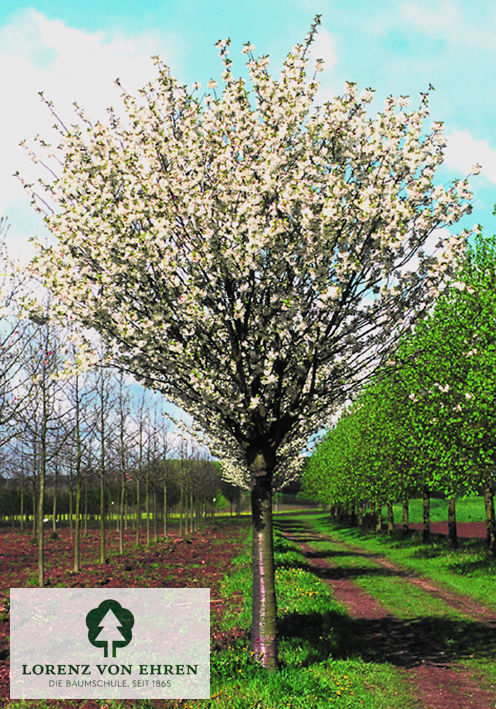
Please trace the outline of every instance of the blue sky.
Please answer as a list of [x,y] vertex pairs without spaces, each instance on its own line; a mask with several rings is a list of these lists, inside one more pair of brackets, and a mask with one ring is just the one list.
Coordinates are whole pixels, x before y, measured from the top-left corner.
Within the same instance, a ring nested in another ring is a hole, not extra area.
[[232,43],[231,55],[239,72],[243,70],[242,44],[248,40],[255,44],[257,53],[271,55],[274,73],[278,71],[285,55],[297,41],[302,41],[316,12],[324,16],[314,53],[326,60],[326,71],[321,75],[322,95],[326,99],[342,91],[345,79],[376,90],[375,108],[379,108],[385,96],[407,94],[415,98],[431,84],[435,87],[431,101],[432,119],[445,121],[448,144],[445,166],[439,176],[445,182],[467,173],[476,161],[483,165],[482,175],[472,178],[474,212],[464,220],[463,227],[479,222],[490,232],[496,231],[496,219],[491,215],[496,196],[496,137],[494,129],[496,110],[495,74],[496,56],[496,8],[490,0],[447,2],[372,0],[257,0],[240,6],[228,0],[89,0],[82,2],[57,0],[2,0],[0,7],[0,85],[2,100],[0,143],[0,214],[8,216],[11,223],[10,244],[14,254],[29,256],[28,237],[43,232],[41,221],[31,210],[22,191],[12,174],[18,168],[29,178],[33,170],[18,143],[21,138],[31,139],[37,132],[46,137],[51,122],[36,93],[42,89],[54,101],[61,114],[71,121],[71,101],[78,100],[95,117],[104,116],[104,107],[120,103],[112,82],[118,75],[127,88],[137,88],[154,75],[150,57],[157,53],[183,82],[205,82],[220,75],[220,64],[214,44],[220,38],[230,36]]

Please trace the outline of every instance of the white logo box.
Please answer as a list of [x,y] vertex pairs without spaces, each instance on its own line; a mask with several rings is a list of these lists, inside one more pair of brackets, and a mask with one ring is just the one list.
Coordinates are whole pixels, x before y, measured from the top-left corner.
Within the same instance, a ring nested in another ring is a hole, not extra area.
[[96,589],[38,589],[12,588],[10,592],[11,609],[10,672],[10,695],[12,699],[84,699],[210,698],[210,589],[159,588],[149,589]]

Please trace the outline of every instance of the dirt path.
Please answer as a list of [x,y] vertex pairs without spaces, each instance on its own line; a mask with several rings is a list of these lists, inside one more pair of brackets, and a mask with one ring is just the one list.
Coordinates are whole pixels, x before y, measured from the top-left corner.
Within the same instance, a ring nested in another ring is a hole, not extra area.
[[[419,698],[419,706],[425,709],[495,709],[496,694],[482,689],[469,668],[453,662],[455,658],[474,656],[484,657],[485,649],[496,655],[496,612],[480,607],[470,599],[461,597],[439,588],[429,579],[422,579],[407,571],[400,569],[386,559],[332,538],[333,543],[338,543],[349,552],[368,558],[398,575],[467,616],[467,621],[455,621],[438,617],[399,619],[348,577],[351,571],[341,568],[325,554],[313,550],[312,541],[332,540],[298,523],[289,520],[280,527],[284,535],[298,544],[317,574],[332,587],[336,599],[344,604],[350,616],[356,623],[356,631],[362,639],[361,654],[364,660],[387,661],[406,672]],[[445,637],[453,638],[452,659],[446,645]]]
[[[433,597],[441,600],[453,608],[463,613],[473,620],[487,622],[496,628],[496,611],[490,609],[479,604],[475,601],[467,597],[457,594],[437,585],[429,578],[420,577],[410,570],[397,565],[385,558],[373,552],[369,552],[363,549],[340,540],[334,539],[333,541],[340,544],[343,548],[347,549],[354,554],[372,560],[384,568],[392,571],[394,575],[402,577],[409,583],[418,587]],[[320,536],[316,535],[314,539],[318,540]]]

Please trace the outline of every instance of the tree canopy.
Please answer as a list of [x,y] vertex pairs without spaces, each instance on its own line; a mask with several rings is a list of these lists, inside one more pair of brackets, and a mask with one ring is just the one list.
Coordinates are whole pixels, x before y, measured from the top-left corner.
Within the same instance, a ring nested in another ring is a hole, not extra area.
[[394,347],[401,330],[425,307],[466,238],[440,229],[437,255],[429,255],[423,248],[431,233],[455,222],[470,209],[467,179],[445,186],[434,184],[435,169],[443,162],[442,126],[438,121],[425,131],[429,96],[423,93],[418,109],[408,110],[409,99],[388,97],[376,117],[367,112],[374,93],[347,82],[344,93],[321,106],[315,104],[321,60],[310,66],[310,47],[320,20],[317,16],[305,41],[289,51],[278,80],[270,76],[268,56],[254,57],[251,43],[244,46],[251,86],[233,74],[228,39],[216,43],[223,65],[222,90],[201,96],[197,85],[190,91],[156,58],[157,76],[134,97],[122,90],[125,119],[111,109],[108,122],[93,122],[79,109],[82,125],[60,126],[60,142],[52,148],[41,140],[41,162],[51,170],[38,186],[27,185],[58,243],[45,248],[32,266],[58,300],[57,311],[101,333],[121,366],[189,412],[234,481],[251,488],[254,531],[254,619],[251,648],[270,665],[275,662],[275,615],[270,506],[272,486],[290,478],[292,464],[309,438]]
[[[425,135],[423,121],[428,115],[428,96],[423,94],[419,109],[407,112],[408,98],[388,98],[380,114],[370,118],[366,108],[373,95],[348,82],[344,94],[318,108],[312,105],[318,86],[315,73],[309,81],[309,49],[315,26],[305,42],[288,53],[279,81],[269,76],[267,56],[253,58],[251,45],[245,46],[252,90],[232,74],[228,39],[217,44],[224,65],[222,93],[202,97],[182,86],[157,59],[157,77],[135,97],[122,93],[127,122],[111,110],[109,123],[92,123],[80,110],[83,126],[60,127],[61,139],[55,150],[62,166],[56,177],[42,183],[50,209],[46,221],[58,242],[45,250],[32,267],[58,297],[58,308],[99,331],[112,345],[121,364],[192,414],[221,456],[232,460],[248,484],[247,464],[262,448],[282,475],[291,445],[299,448],[395,340],[400,326],[429,296],[464,239],[439,231],[443,247],[434,259],[421,250],[432,231],[455,221],[469,209],[466,179],[445,188],[433,183],[435,170],[442,161],[444,140],[439,122]],[[412,271],[406,266],[416,256]]]

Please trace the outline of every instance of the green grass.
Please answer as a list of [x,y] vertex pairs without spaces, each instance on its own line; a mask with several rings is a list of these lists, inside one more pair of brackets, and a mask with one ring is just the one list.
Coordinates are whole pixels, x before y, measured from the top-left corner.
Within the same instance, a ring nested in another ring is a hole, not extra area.
[[[394,706],[412,709],[418,705],[402,673],[386,662],[366,662],[360,657],[361,638],[342,606],[337,603],[328,587],[311,572],[305,559],[292,544],[276,535],[275,556],[280,641],[279,650],[281,669],[276,673],[266,672],[253,662],[249,649],[248,631],[251,615],[251,566],[248,552],[237,559],[236,570],[224,582],[223,595],[242,590],[246,601],[241,614],[224,620],[226,629],[236,625],[245,629],[243,637],[235,644],[212,658],[212,695],[216,701],[210,705],[227,709],[272,709],[287,707],[306,709],[335,706],[344,707],[366,707],[370,709],[389,709]],[[194,706],[207,706],[200,703]]]
[[421,576],[433,579],[437,584],[455,592],[469,597],[496,611],[496,559],[489,558],[481,540],[466,540],[461,542],[458,550],[452,550],[446,539],[435,539],[432,543],[424,544],[417,538],[409,537],[405,539],[399,534],[391,536],[337,525],[329,520],[328,515],[299,516],[298,520],[306,521],[318,531],[364,549],[370,552],[378,553],[397,564]]
[[[394,707],[417,709],[418,705],[413,692],[402,671],[387,662],[365,660],[362,656],[362,639],[359,631],[342,606],[334,598],[329,588],[310,571],[308,563],[293,544],[276,534],[275,545],[276,577],[280,641],[279,650],[281,667],[279,672],[268,672],[255,663],[249,649],[249,628],[251,617],[251,565],[249,539],[243,553],[235,561],[234,568],[223,581],[222,595],[228,597],[235,592],[243,592],[244,600],[240,610],[228,612],[221,621],[225,632],[234,629],[241,630],[241,636],[227,648],[211,653],[211,699],[179,702],[175,706],[229,709],[317,709],[336,706],[345,709],[390,709]],[[49,706],[37,699],[36,704],[29,702],[10,702],[9,707],[17,709]],[[133,704],[137,709],[156,708],[152,702],[138,701]],[[111,709],[123,707],[123,701],[99,702]]]
[[[456,509],[457,522],[481,522],[485,521],[485,514],[484,501],[483,497],[475,496],[457,500]],[[447,501],[435,498],[431,498],[430,503],[430,517],[432,522],[440,522],[447,521],[448,513],[448,506]],[[411,499],[409,505],[410,523],[422,523],[423,515],[423,502],[421,498]],[[396,504],[393,506],[394,520],[397,525],[402,523],[402,504]],[[387,519],[387,510],[385,505],[382,510],[383,519]]]
[[347,577],[379,601],[381,605],[401,618],[411,618],[419,615],[430,616],[436,615],[457,618],[463,618],[462,614],[450,608],[441,600],[432,596],[421,589],[408,583],[393,571],[385,568],[373,560],[355,553],[343,551],[342,543],[323,542],[312,542],[311,546],[316,550],[327,556],[331,561],[335,556],[341,570],[345,571]]
[[[468,667],[482,687],[494,691],[496,684],[496,637],[492,628],[465,615],[440,599],[412,584],[400,574],[378,564],[374,557],[378,555],[416,571],[421,576],[431,578],[435,584],[450,588],[496,609],[496,560],[490,560],[475,542],[469,540],[463,549],[455,552],[442,543],[421,544],[411,539],[391,538],[384,534],[365,533],[330,523],[326,517],[301,516],[294,520],[312,527],[321,533],[331,535],[333,541],[325,540],[310,542],[313,548],[339,566],[339,572],[369,593],[387,610],[401,621],[399,628],[392,627],[392,632],[399,632],[400,640],[412,632],[425,641],[425,651],[434,653],[439,659]],[[339,542],[341,541],[367,551],[372,557],[358,553]]]
[[[276,533],[275,552],[278,611],[280,671],[273,673],[265,671],[254,661],[249,649],[249,628],[251,617],[251,566],[249,541],[222,584],[222,596],[228,597],[241,591],[244,598],[240,611],[233,607],[221,620],[224,632],[236,631],[238,638],[226,648],[212,652],[211,700],[190,700],[175,705],[185,707],[209,707],[223,709],[318,709],[335,706],[346,708],[387,709],[418,709],[418,702],[404,671],[384,659],[388,657],[384,646],[364,645],[360,622],[351,619],[326,584],[311,571],[307,561],[294,545]],[[315,542],[315,548],[332,556],[348,576],[399,618],[399,633],[403,627],[420,628],[428,644],[430,639],[440,645],[449,661],[462,661],[470,666],[484,687],[496,682],[496,649],[486,630],[436,599],[376,563],[373,558],[357,555],[342,547],[340,540],[385,557],[398,564],[449,588],[496,608],[496,561],[487,559],[483,548],[475,542],[464,543],[458,552],[439,541],[426,545],[413,538],[390,537],[343,527],[330,523],[326,515],[306,514],[290,518],[313,526],[322,533],[332,535],[337,541]],[[152,702],[140,701],[133,705],[140,709],[154,706]],[[12,702],[10,707],[33,707],[32,703]],[[122,702],[106,702],[109,709],[120,709]]]

